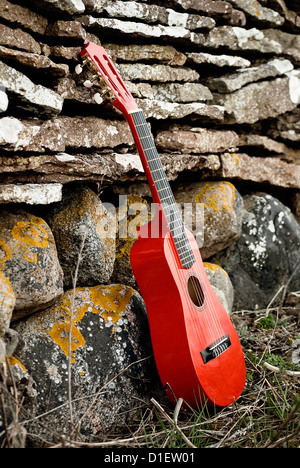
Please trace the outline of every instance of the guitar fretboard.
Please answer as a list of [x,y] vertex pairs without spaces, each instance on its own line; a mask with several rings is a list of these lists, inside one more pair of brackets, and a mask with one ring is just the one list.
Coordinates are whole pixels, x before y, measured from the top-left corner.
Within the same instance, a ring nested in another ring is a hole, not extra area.
[[131,113],[132,118],[141,144],[159,197],[161,205],[167,220],[181,263],[183,268],[190,268],[196,260],[194,256],[185,232],[181,214],[179,210],[164,170],[147,123],[142,110],[138,110]]

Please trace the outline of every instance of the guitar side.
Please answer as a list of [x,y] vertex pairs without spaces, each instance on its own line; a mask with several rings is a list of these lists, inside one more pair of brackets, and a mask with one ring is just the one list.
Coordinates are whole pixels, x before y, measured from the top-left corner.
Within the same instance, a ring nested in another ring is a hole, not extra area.
[[[245,384],[245,362],[238,337],[229,317],[216,295],[207,278],[198,246],[192,235],[187,231],[196,260],[195,265],[189,270],[180,268],[176,251],[171,236],[166,232],[161,237],[154,239],[150,237],[141,237],[136,241],[131,250],[131,265],[146,306],[150,329],[152,344],[157,367],[161,380],[171,400],[181,398],[193,408],[205,405],[226,406],[233,403],[240,396]],[[231,345],[226,351],[205,364],[201,352],[211,343],[211,337],[209,331],[205,325],[203,317],[209,314],[212,303],[214,308],[213,315],[217,315],[222,329],[229,337]],[[210,298],[209,302],[200,310],[192,305],[187,289],[187,280],[192,273],[201,278],[206,297]],[[150,229],[150,224],[141,229]],[[157,223],[155,218],[152,223]]]

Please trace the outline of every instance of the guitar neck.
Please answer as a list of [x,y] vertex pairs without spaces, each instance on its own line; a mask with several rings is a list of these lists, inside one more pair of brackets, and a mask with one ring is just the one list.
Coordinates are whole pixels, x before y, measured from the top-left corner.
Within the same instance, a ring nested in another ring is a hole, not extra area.
[[164,214],[167,221],[183,268],[190,268],[195,261],[193,253],[186,235],[184,226],[182,221],[182,217],[167,178],[160,159],[152,136],[142,110],[138,109],[131,112],[126,116],[135,140],[139,153],[148,181],[154,201],[159,204]]
[[182,222],[182,218],[163,168],[156,148],[142,110],[138,108],[137,104],[108,55],[104,48],[93,43],[89,42],[80,53],[85,63],[92,71],[100,88],[108,91],[108,98],[116,108],[120,110],[125,117],[131,129],[147,178],[150,187],[154,202],[159,204],[167,222],[179,257],[183,268],[190,268],[196,260],[187,238],[185,229]]

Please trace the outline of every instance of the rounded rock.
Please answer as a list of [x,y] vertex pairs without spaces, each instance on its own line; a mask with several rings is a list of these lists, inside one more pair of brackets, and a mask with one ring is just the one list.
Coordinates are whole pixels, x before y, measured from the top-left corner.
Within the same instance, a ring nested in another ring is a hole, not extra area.
[[[102,283],[107,283],[112,275],[115,257],[115,231],[114,233],[115,220],[112,214],[108,212],[96,194],[88,187],[74,187],[71,189],[66,188],[63,194],[62,202],[55,206],[49,215],[48,220],[56,241],[59,259],[64,273],[64,283],[65,287],[72,287],[74,280],[77,286],[90,286]],[[77,277],[75,279],[75,272],[79,261],[79,265]],[[78,258],[81,250],[80,259]]]
[[[71,379],[72,404],[75,424],[80,422],[79,428],[81,440],[89,441],[91,437],[105,433],[115,427],[127,424],[140,417],[140,399],[146,400],[158,383],[153,361],[144,303],[140,295],[132,288],[121,284],[101,285],[66,291],[59,301],[49,309],[33,315],[17,323],[14,327],[22,337],[25,344],[18,357],[35,381],[38,398],[26,408],[33,414],[45,415],[38,421],[30,423],[29,433],[42,435],[47,440],[61,440],[61,434],[67,435],[69,418],[68,391],[69,379]],[[54,432],[46,431],[47,427],[55,428]],[[67,372],[71,364],[71,375]],[[40,420],[44,426],[38,425]]]
[[2,210],[0,214],[0,269],[9,280],[16,298],[15,307],[12,320],[16,320],[23,316],[51,305],[63,292],[63,274],[58,260],[55,242],[50,228],[43,219],[20,209]]

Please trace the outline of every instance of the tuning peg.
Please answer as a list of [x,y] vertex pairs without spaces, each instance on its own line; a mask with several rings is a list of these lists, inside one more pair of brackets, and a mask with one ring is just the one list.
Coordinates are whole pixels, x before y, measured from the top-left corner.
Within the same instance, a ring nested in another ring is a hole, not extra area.
[[93,98],[97,104],[102,104],[104,100],[103,99],[101,95],[99,94],[101,93],[96,93],[93,97]]
[[81,74],[83,70],[83,66],[82,68],[81,64],[79,64],[75,67],[75,71],[77,75]]
[[91,88],[93,87],[93,83],[89,80],[85,80],[87,81],[84,81],[83,85],[87,88]]

